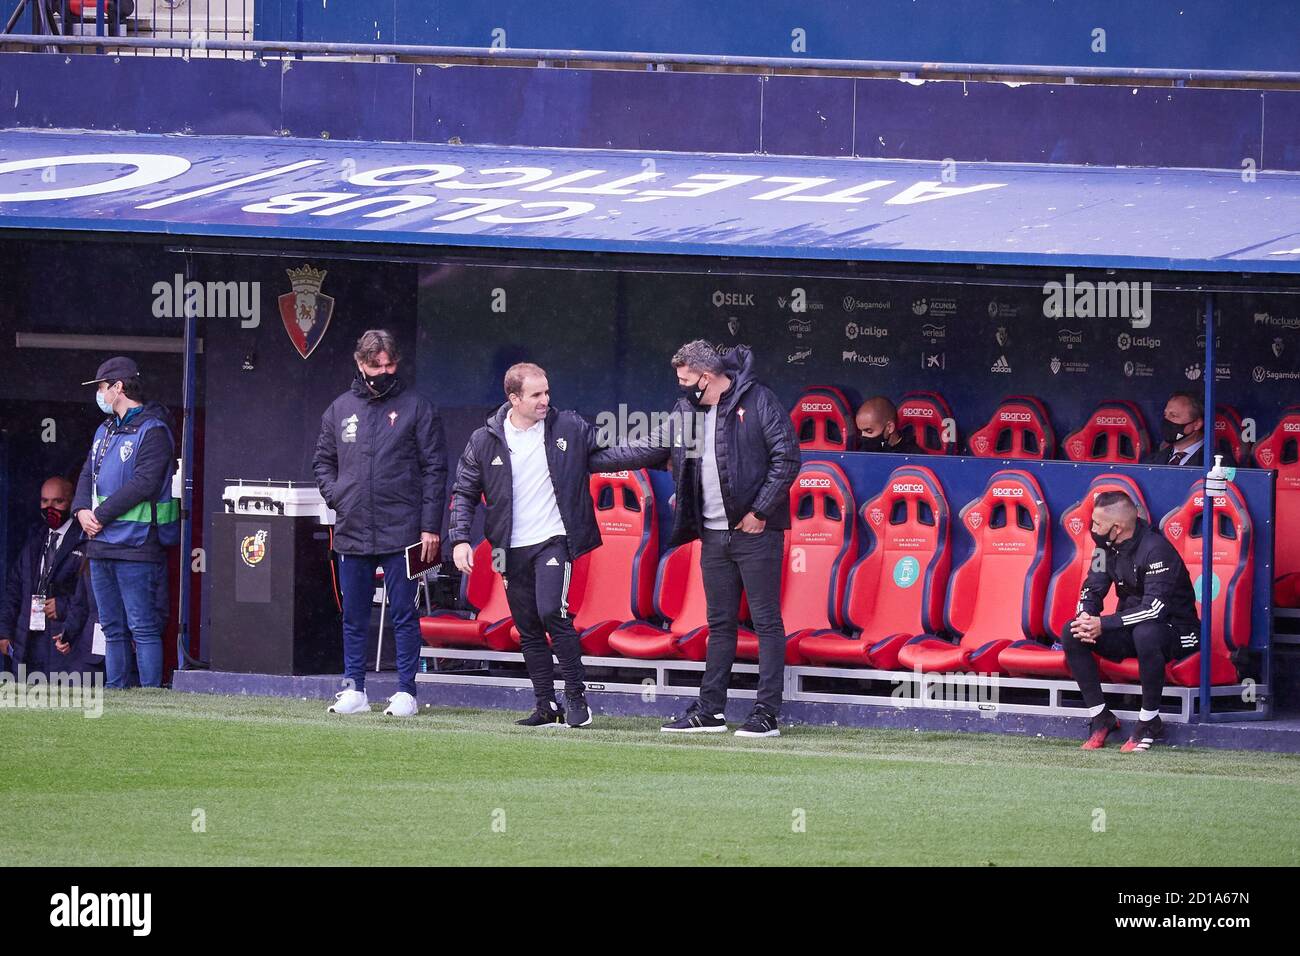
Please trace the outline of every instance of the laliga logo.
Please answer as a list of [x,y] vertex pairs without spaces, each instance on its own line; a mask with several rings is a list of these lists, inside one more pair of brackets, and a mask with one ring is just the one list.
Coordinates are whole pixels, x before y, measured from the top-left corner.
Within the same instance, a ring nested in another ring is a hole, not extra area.
[[1069,520],[1069,529],[1072,534],[1077,536],[1077,535],[1081,534],[1084,528],[1084,523],[1081,518],[1074,517]]
[[800,479],[800,487],[805,488],[831,488],[831,481],[827,478],[806,477]]
[[869,513],[868,517],[872,524],[878,526],[883,522],[885,516],[881,508],[872,508]]
[[990,491],[993,498],[1020,498],[1024,496],[1024,489],[1014,486],[1007,487],[995,487]]
[[800,410],[804,412],[823,412],[828,413],[833,411],[833,407],[830,403],[812,402],[805,401],[801,403]]
[[1002,412],[999,416],[999,420],[1003,422],[1007,422],[1028,423],[1032,421],[1032,416],[1026,412]]
[[921,484],[914,484],[896,483],[891,486],[894,493],[924,493],[925,489]]

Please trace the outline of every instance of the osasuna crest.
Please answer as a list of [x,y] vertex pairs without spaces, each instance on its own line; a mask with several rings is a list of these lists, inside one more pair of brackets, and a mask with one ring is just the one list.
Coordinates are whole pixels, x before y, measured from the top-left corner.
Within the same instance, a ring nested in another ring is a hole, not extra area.
[[1271,448],[1260,448],[1255,453],[1255,457],[1260,463],[1266,467],[1270,467],[1273,461],[1274,455]]
[[985,436],[978,436],[973,440],[973,444],[978,452],[982,454],[987,451],[989,444],[988,438]]
[[120,448],[119,452],[121,461],[124,463],[130,459],[133,453],[134,449],[133,441],[129,439],[124,441]]
[[737,335],[739,330],[739,321],[738,317],[732,316],[727,320],[727,326],[730,333],[733,337]]
[[1073,535],[1078,535],[1083,531],[1084,523],[1082,519],[1078,517],[1072,517],[1069,521],[1069,529]]
[[878,508],[872,508],[869,513],[869,518],[873,525],[879,526],[884,521],[884,514],[882,509]]
[[1164,531],[1172,538],[1176,540],[1181,537],[1183,529],[1180,522],[1174,521],[1167,524]]
[[982,513],[978,511],[972,511],[967,515],[967,520],[972,529],[977,529],[981,526],[983,519]]
[[335,301],[332,297],[321,294],[320,289],[327,271],[315,269],[305,264],[301,269],[287,269],[293,291],[278,298],[279,309],[284,325],[289,337],[302,358],[308,358],[322,339],[332,316]]
[[1070,442],[1070,451],[1076,458],[1080,457],[1084,454],[1085,448],[1083,441],[1077,439]]
[[1274,356],[1280,358],[1281,355],[1284,349],[1284,344],[1282,338],[1274,338],[1271,346]]

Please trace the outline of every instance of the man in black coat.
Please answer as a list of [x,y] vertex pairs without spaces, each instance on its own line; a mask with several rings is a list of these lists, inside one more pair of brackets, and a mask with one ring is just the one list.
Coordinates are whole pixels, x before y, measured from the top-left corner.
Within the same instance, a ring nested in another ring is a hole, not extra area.
[[[1201,398],[1190,392],[1174,392],[1166,403],[1161,424],[1161,444],[1143,459],[1143,464],[1162,464],[1207,467],[1205,443],[1206,438],[1204,408]],[[1223,464],[1230,467],[1236,464],[1231,455],[1225,455]],[[1210,453],[1209,464],[1213,464],[1214,451]]]
[[756,707],[736,735],[756,737],[779,736],[778,719],[782,700],[786,635],[780,611],[784,531],[790,528],[789,493],[801,463],[796,434],[783,402],[754,376],[751,351],[742,345],[722,356],[711,344],[698,339],[681,347],[671,360],[682,393],[666,426],[650,439],[596,453],[592,462],[599,471],[670,465],[677,484],[672,546],[701,538],[701,568],[706,595],[709,632],[706,666],[699,697],[685,715],[663,726],[666,732],[726,732],[725,703],[736,651],[739,605],[744,591],[759,640],[759,678]]
[[[552,408],[546,371],[531,363],[518,363],[508,370],[503,381],[507,401],[471,436],[460,459],[454,488],[449,536],[456,566],[465,574],[474,568],[470,529],[481,497],[485,505],[485,534],[502,571],[509,605],[536,697],[535,712],[516,722],[523,726],[586,726],[593,722],[585,695],[585,675],[578,636],[568,612],[569,587],[573,561],[601,544],[588,479],[592,454],[597,446],[597,430],[576,413]],[[561,707],[555,699],[552,646],[565,682],[566,707]]]
[[[1164,735],[1159,710],[1167,663],[1195,653],[1199,647],[1199,624],[1195,594],[1188,570],[1176,548],[1140,516],[1132,499],[1121,490],[1099,493],[1094,503],[1091,533],[1096,546],[1079,598],[1076,618],[1068,624],[1061,638],[1070,669],[1079,687],[1090,717],[1089,735],[1083,749],[1099,749],[1109,735],[1121,729],[1119,721],[1106,705],[1094,652],[1114,661],[1137,657],[1139,664],[1142,699],[1138,722],[1129,741],[1120,749],[1127,753],[1144,751]],[[1119,602],[1114,613],[1102,614],[1105,597],[1114,586]]]
[[343,606],[344,655],[346,686],[328,711],[343,714],[370,711],[365,691],[365,666],[376,566],[382,567],[397,650],[399,688],[383,713],[392,716],[413,716],[417,713],[415,676],[422,642],[415,606],[416,584],[406,576],[404,548],[420,541],[423,561],[435,561],[440,551],[440,532],[446,489],[446,459],[442,423],[431,403],[397,378],[399,355],[394,337],[385,330],[369,330],[359,338],[354,355],[358,370],[350,389],[334,401],[322,417],[313,465],[317,486],[327,505],[336,512],[333,549],[338,553]]
[[61,657],[67,650],[56,647],[53,635],[61,633],[84,557],[84,536],[80,527],[71,518],[72,484],[64,477],[51,477],[42,484],[40,506],[41,523],[33,529],[11,568],[0,605],[0,656],[10,660],[9,669],[16,674],[20,663],[30,672],[49,673],[68,669]]

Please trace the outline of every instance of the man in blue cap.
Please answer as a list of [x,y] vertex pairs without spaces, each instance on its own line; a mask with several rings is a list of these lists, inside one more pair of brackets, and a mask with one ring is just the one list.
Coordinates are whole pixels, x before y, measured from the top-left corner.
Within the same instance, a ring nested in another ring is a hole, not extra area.
[[134,640],[141,686],[160,687],[163,665],[162,639],[165,617],[156,595],[166,571],[166,548],[179,543],[179,505],[170,492],[175,463],[173,431],[168,410],[158,402],[146,400],[137,364],[128,357],[114,357],[102,363],[93,379],[82,384],[97,386],[95,400],[106,417],[99,427],[80,476],[73,504],[73,515],[87,535],[92,587],[106,641],[106,685],[111,688],[125,687],[130,657],[127,641]]

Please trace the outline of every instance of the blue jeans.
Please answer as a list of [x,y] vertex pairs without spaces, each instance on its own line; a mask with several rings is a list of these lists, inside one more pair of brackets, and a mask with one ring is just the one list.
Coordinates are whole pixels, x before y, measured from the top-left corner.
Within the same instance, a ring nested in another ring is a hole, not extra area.
[[131,660],[129,642],[134,642],[141,687],[160,687],[163,667],[162,634],[166,613],[160,604],[158,591],[165,576],[166,564],[159,562],[125,560],[91,559],[91,582],[106,643],[105,664],[107,688],[126,688]]
[[422,642],[415,605],[417,584],[407,577],[404,553],[397,552],[383,555],[338,555],[343,607],[344,674],[358,692],[364,690],[376,567],[383,567],[387,592],[387,617],[395,637],[399,690],[415,696],[416,690],[415,677],[419,662]]

